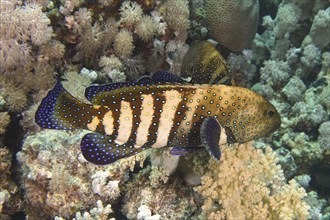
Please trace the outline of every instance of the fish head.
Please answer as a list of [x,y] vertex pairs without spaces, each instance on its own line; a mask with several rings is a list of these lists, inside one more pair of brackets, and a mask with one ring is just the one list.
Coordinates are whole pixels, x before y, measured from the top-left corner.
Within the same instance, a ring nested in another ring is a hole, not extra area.
[[[236,89],[231,89],[231,91],[235,91],[237,94],[231,94],[231,99],[228,99],[228,105],[231,104],[230,112],[233,114],[230,120],[230,128],[237,142],[242,143],[260,138],[269,135],[275,131],[279,128],[281,123],[281,119],[280,115],[274,106],[266,99],[262,96],[251,90],[245,88],[237,87],[233,87]],[[228,111],[226,115],[230,114]]]

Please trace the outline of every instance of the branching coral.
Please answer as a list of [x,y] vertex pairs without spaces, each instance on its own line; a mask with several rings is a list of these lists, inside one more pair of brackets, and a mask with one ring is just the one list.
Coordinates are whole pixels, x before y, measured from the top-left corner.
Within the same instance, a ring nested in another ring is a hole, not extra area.
[[281,38],[287,33],[293,32],[295,30],[299,27],[298,23],[302,15],[302,11],[296,4],[292,3],[285,4],[281,3],[279,8],[278,11],[277,15],[275,19],[275,24],[274,33],[276,38]]
[[260,68],[261,74],[261,80],[266,82],[268,83],[275,89],[283,87],[288,81],[290,77],[290,67],[287,62],[281,61],[280,61],[269,60],[264,62],[264,67]]
[[210,219],[307,219],[309,207],[302,199],[307,195],[303,188],[298,187],[296,183],[292,181],[288,184],[286,184],[281,168],[277,164],[275,153],[268,147],[264,155],[261,150],[255,150],[251,143],[238,145],[232,147],[223,147],[221,162],[219,163],[211,159],[208,165],[208,170],[202,177],[202,185],[194,189],[204,197],[204,203],[202,210],[201,218]]
[[143,205],[139,207],[138,210],[139,211],[137,215],[137,219],[140,220],[158,220],[160,219],[160,215],[156,214],[157,215],[152,215],[151,211],[149,207],[145,205]]
[[330,43],[330,37],[329,39],[330,33],[330,7],[325,10],[320,10],[316,16],[314,18],[313,23],[311,27],[310,34],[312,38],[314,43],[316,44],[318,48],[322,50],[324,48]]

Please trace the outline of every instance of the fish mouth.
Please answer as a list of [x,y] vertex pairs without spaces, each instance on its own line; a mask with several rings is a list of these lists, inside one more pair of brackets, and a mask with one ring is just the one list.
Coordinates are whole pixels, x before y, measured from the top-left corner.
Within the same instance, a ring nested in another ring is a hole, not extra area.
[[274,119],[273,126],[271,126],[269,133],[269,134],[274,132],[280,128],[281,124],[281,118],[279,113],[277,112],[276,111],[275,121]]

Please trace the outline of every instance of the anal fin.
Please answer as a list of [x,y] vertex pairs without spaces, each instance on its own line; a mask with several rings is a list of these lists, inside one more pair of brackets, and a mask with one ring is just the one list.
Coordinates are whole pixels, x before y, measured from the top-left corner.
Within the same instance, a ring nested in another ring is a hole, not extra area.
[[105,165],[113,163],[119,159],[129,157],[138,153],[146,149],[147,148],[140,148],[138,149],[133,146],[126,144],[121,145],[117,144],[113,141],[111,137],[97,133],[87,133],[82,139],[81,143],[81,147],[82,153],[86,160],[94,164],[101,165]]
[[200,134],[201,142],[205,147],[211,156],[217,160],[220,160],[221,154],[219,143],[221,133],[221,129],[220,125],[218,121],[215,117],[208,117],[204,119],[204,120],[201,127]]
[[174,147],[170,150],[170,154],[176,156],[186,156],[192,153],[198,152],[199,151],[203,149],[202,147]]

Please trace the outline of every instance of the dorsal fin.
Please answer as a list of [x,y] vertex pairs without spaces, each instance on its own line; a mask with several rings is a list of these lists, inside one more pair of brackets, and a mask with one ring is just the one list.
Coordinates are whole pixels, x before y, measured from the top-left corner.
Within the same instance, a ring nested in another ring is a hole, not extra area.
[[93,98],[99,94],[99,93],[106,92],[119,89],[124,87],[128,87],[140,85],[142,86],[145,85],[151,85],[153,84],[153,80],[148,76],[142,76],[135,82],[124,82],[110,83],[102,85],[94,85],[90,86],[85,89],[85,98],[94,104],[101,104],[99,103],[95,103]]
[[156,71],[158,72],[154,72],[151,76],[151,79],[156,83],[184,83],[184,80],[182,78],[175,74],[165,71]]
[[98,98],[97,98],[101,93],[108,92],[120,89],[125,87],[140,86],[147,86],[156,84],[169,83],[183,83],[184,81],[183,79],[176,75],[172,73],[165,71],[158,71],[149,76],[143,76],[138,79],[137,82],[126,82],[110,83],[102,85],[94,85],[87,87],[85,91],[85,95],[86,99],[93,103],[99,105],[99,104],[103,104],[105,103],[100,103]]

